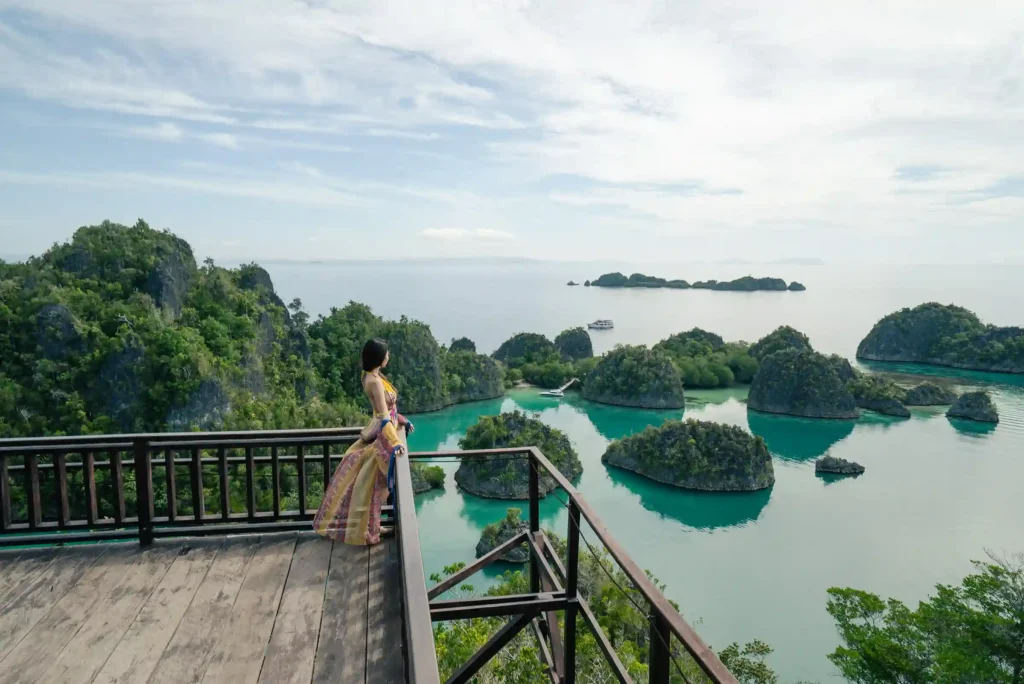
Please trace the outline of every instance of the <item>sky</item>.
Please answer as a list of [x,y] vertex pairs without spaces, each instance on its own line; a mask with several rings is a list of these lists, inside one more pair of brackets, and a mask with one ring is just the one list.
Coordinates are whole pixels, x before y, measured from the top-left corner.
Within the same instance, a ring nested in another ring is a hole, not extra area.
[[344,0],[0,0],[0,255],[33,255],[104,219],[169,229],[191,242],[199,255],[225,259],[368,259],[509,256],[564,260],[698,261],[815,258],[833,262],[1024,263],[1024,13],[1019,0],[962,2],[908,0],[630,1]]

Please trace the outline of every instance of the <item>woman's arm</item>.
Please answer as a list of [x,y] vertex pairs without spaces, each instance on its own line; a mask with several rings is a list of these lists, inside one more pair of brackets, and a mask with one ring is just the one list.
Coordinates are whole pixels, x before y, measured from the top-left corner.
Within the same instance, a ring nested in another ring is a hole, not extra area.
[[384,423],[381,428],[381,433],[395,455],[401,455],[405,450],[405,446],[398,432],[398,426],[392,421],[387,405],[385,390],[382,383],[375,378],[368,381],[365,388],[373,410],[375,419],[382,419]]

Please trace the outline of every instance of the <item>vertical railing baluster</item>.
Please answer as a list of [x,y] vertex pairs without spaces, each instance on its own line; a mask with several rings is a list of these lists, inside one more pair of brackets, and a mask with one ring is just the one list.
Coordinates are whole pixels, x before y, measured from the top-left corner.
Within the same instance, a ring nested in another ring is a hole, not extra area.
[[168,521],[175,521],[177,518],[177,497],[176,478],[174,458],[174,450],[169,448],[165,452],[166,489],[167,499],[167,513]]
[[271,465],[273,517],[275,521],[279,519],[281,511],[280,467],[278,450],[278,446],[271,446]]
[[10,485],[8,477],[8,466],[6,454],[0,453],[0,532],[4,531],[10,527],[11,523],[10,490]]
[[136,439],[133,445],[138,527],[140,545],[145,546],[152,544],[153,538],[153,494],[152,473],[149,443],[143,439]]
[[255,478],[255,465],[253,447],[249,446],[245,448],[246,466],[246,485],[247,507],[248,517],[250,521],[254,521],[256,517]]
[[195,521],[199,523],[203,521],[205,508],[203,487],[202,470],[202,462],[201,451],[199,447],[193,447],[192,452],[191,483],[193,511]]
[[670,651],[668,647],[671,637],[671,633],[668,623],[660,614],[652,611],[650,619],[649,656],[649,684],[670,684]]
[[39,475],[38,468],[38,456],[34,453],[26,456],[26,490],[28,494],[28,521],[30,529],[35,529],[41,524],[42,518]]
[[70,518],[67,479],[66,460],[66,453],[57,451],[53,455],[53,463],[54,467],[57,502],[58,528],[65,529]]
[[99,517],[98,505],[95,474],[95,461],[94,452],[87,451],[83,453],[83,481],[85,489],[86,503],[86,517],[88,525],[91,527],[96,523]]
[[579,546],[581,515],[575,499],[570,494],[569,499],[569,523],[566,566],[567,573],[565,590],[568,603],[565,611],[564,624],[564,684],[575,684],[576,678],[576,621],[579,603],[578,597]]
[[[529,503],[529,526],[531,535],[539,531],[539,465],[535,460],[532,453],[528,453],[527,457],[528,471]],[[530,564],[530,591],[537,594],[540,590],[540,572],[538,559],[531,553]],[[557,630],[557,624],[552,627]]]
[[331,465],[330,444],[323,444],[323,489],[325,494],[331,478]]
[[228,467],[226,450],[223,446],[218,448],[218,468],[220,487],[221,518],[228,521],[230,514],[230,500],[228,484]]
[[115,498],[113,515],[116,524],[122,524],[126,515],[123,473],[121,454],[120,450],[114,450],[110,454],[111,479]]
[[304,445],[297,445],[296,456],[296,465],[298,480],[298,494],[299,510],[300,514],[305,515],[307,506],[306,497],[305,457],[304,454]]

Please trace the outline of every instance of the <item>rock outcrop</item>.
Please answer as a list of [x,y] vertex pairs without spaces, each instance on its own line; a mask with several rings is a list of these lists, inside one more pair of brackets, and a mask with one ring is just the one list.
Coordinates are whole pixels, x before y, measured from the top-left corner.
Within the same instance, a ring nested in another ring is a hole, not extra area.
[[982,391],[964,393],[947,412],[947,417],[972,420],[980,422],[993,423],[999,423],[998,411],[988,392]]
[[1024,327],[997,327],[983,324],[972,312],[958,306],[927,303],[911,309],[902,309],[881,319],[858,346],[857,357],[868,360],[909,362],[997,372],[1024,373]]
[[575,361],[586,358],[590,358],[594,356],[592,341],[588,332],[582,327],[576,327],[562,331],[555,339],[554,344],[564,360]]
[[904,389],[884,376],[873,374],[856,376],[847,381],[847,386],[855,398],[858,407],[871,410],[887,415],[906,418],[910,417],[910,412],[903,403],[906,393]]
[[788,286],[789,291],[805,291],[806,287],[801,283],[796,281],[792,281]]
[[924,382],[907,391],[904,404],[908,406],[932,406],[951,405],[956,402],[958,395],[952,391],[930,382]]
[[835,369],[834,365],[827,357],[812,351],[801,351],[790,349],[770,354],[764,359],[752,383],[748,398],[748,407],[759,411],[815,418],[832,418],[836,419],[857,418],[859,414],[854,397]]
[[789,326],[780,326],[771,333],[761,339],[750,347],[749,354],[760,362],[767,356],[776,352],[788,349],[805,350],[810,351],[812,348],[808,336]]
[[583,390],[584,398],[601,403],[641,408],[675,409],[684,407],[684,392],[682,379],[678,370],[665,353],[640,346],[620,346],[603,356],[587,377]]
[[[486,526],[476,547],[476,558],[481,557],[518,535],[529,530],[529,523],[521,519],[521,510],[517,508],[509,508],[505,518],[499,522],[491,524]],[[521,564],[529,560],[530,554],[528,546],[525,542],[508,550],[500,556],[499,560],[511,563]]]
[[[494,449],[529,446],[536,446],[569,481],[582,474],[583,467],[567,436],[563,433],[519,411],[493,416],[482,416],[475,425],[471,426],[459,443],[462,450]],[[511,458],[499,455],[463,459],[455,475],[455,480],[465,492],[486,498],[521,500],[529,498],[529,461],[524,458]],[[540,495],[545,496],[556,487],[555,480],[544,472],[540,472]]]
[[419,494],[436,489],[443,489],[445,480],[445,471],[439,466],[432,466],[419,463],[410,463],[410,470],[413,490],[415,494]]
[[764,441],[738,427],[689,419],[685,421],[668,421],[660,427],[649,427],[642,432],[611,443],[602,457],[603,463],[628,470],[653,480],[681,488],[708,491],[752,491],[771,487],[775,480],[772,460]]
[[815,473],[822,473],[844,475],[859,475],[865,472],[865,468],[862,465],[829,455],[826,455],[815,462]]

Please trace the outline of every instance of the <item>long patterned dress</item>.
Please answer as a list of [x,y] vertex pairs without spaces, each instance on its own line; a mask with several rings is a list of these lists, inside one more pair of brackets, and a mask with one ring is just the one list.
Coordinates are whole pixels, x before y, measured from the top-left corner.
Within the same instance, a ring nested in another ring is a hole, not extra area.
[[404,428],[408,421],[397,412],[397,390],[382,376],[388,413],[374,416],[361,433],[359,440],[350,447],[333,475],[313,522],[314,530],[323,537],[353,545],[370,545],[380,542],[380,517],[382,504],[394,485],[393,462],[400,450],[404,449]]

